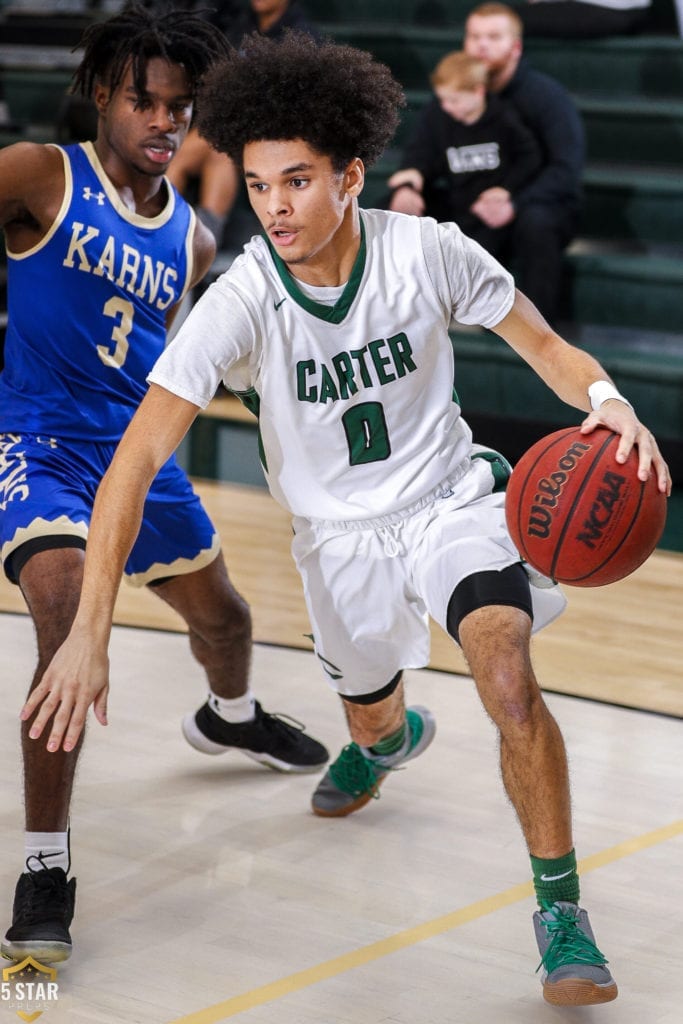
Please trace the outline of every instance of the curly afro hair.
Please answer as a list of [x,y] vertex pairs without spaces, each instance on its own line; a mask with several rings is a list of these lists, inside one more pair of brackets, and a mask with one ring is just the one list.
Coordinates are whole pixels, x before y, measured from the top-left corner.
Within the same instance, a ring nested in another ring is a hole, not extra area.
[[359,157],[367,167],[377,160],[394,134],[399,120],[399,108],[406,104],[402,88],[385,65],[376,62],[368,52],[327,41],[320,44],[304,33],[287,32],[280,42],[256,35],[245,37],[240,47],[211,69],[203,82],[198,99],[198,131],[219,151],[227,154],[241,167],[245,144],[265,140],[301,139],[318,152],[330,157],[335,171],[341,172],[352,158]]

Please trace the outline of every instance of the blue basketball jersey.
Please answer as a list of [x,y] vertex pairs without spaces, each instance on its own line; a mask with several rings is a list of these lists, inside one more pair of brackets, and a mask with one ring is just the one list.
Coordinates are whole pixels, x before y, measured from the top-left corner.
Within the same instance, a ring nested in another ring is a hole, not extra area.
[[0,431],[95,441],[118,441],[147,389],[146,377],[165,346],[167,311],[183,297],[192,276],[193,211],[168,183],[166,207],[154,218],[143,218],[127,208],[103,169],[91,143],[63,147],[66,186],[61,209],[45,237],[27,253],[8,253],[8,325],[5,344],[5,368],[0,377]]

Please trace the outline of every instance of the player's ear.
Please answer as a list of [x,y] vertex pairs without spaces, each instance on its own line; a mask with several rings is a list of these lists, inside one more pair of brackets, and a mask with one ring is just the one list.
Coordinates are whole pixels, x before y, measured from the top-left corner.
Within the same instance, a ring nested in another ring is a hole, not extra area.
[[358,196],[362,190],[364,185],[365,171],[364,165],[361,159],[357,157],[350,161],[345,170],[344,175],[344,186],[347,193],[354,197]]
[[98,112],[101,116],[105,112],[110,98],[110,87],[98,79],[93,85],[92,98]]

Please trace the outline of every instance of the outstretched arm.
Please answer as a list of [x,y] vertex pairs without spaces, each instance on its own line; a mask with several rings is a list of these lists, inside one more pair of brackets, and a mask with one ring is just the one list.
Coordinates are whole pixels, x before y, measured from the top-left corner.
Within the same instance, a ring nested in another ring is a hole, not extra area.
[[512,309],[494,329],[534,370],[561,399],[576,408],[588,413],[582,424],[582,432],[589,433],[599,425],[603,425],[621,435],[616,457],[618,462],[625,462],[632,448],[637,446],[639,458],[638,477],[645,482],[652,470],[656,473],[659,490],[669,495],[671,491],[671,479],[668,468],[651,433],[639,420],[629,404],[616,398],[605,398],[597,409],[592,409],[589,388],[597,381],[610,381],[608,374],[594,357],[563,340],[547,323],[532,303],[517,290]]
[[138,534],[147,491],[158,470],[177,447],[197,414],[198,407],[153,383],[120,442],[111,464],[98,489],[87,543],[83,582],[78,610],[71,631],[22,709],[21,718],[27,720],[38,710],[30,732],[31,739],[38,739],[53,715],[47,750],[73,750],[83,728],[88,708],[94,702],[97,720],[106,725],[106,702],[108,687],[108,645],[115,601],[126,560]]

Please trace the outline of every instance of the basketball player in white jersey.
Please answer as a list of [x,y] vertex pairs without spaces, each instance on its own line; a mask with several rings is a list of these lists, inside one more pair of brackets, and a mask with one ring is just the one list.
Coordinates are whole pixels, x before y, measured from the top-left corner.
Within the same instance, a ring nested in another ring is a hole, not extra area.
[[390,770],[423,752],[434,734],[434,719],[425,707],[405,708],[401,670],[427,662],[427,616],[435,618],[463,648],[485,709],[499,730],[503,780],[528,846],[539,907],[533,918],[543,965],[544,995],[552,1003],[577,1005],[610,1001],[618,992],[580,903],[565,749],[560,732],[544,702],[529,659],[530,634],[561,612],[565,600],[549,580],[530,580],[506,531],[502,489],[505,460],[477,447],[460,412],[448,329],[453,319],[494,329],[562,399],[584,413],[586,433],[602,423],[621,435],[618,460],[637,445],[641,480],[655,472],[661,492],[671,490],[668,470],[651,435],[596,361],[555,334],[498,263],[451,224],[358,208],[366,166],[376,160],[395,130],[402,93],[387,69],[363,52],[294,35],[278,45],[254,37],[209,76],[200,102],[200,132],[242,167],[250,199],[264,230],[201,299],[149,376],[151,385],[99,489],[91,530],[81,602],[72,631],[22,712],[35,717],[32,733],[69,750],[77,741],[88,707],[107,686],[106,654],[115,591],[149,482],[222,382],[258,411],[263,465],[271,492],[293,515],[293,551],[304,585],[317,656],[330,684],[343,700],[352,739],[313,794],[313,810],[321,816],[345,816],[369,802]]

